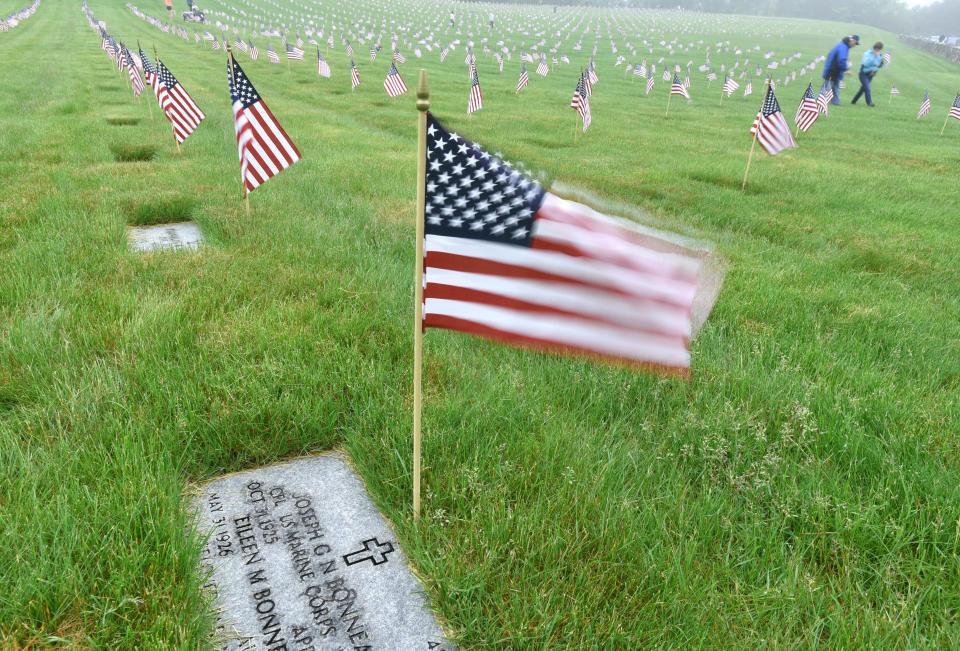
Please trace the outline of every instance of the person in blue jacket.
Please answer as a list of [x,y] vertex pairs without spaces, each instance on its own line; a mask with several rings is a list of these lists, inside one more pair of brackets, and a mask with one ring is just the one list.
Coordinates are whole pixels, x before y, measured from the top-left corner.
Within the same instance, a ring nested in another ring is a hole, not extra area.
[[854,97],[851,103],[856,104],[861,95],[865,96],[866,104],[871,107],[876,106],[872,103],[870,84],[877,71],[884,63],[882,56],[883,43],[878,41],[873,47],[873,49],[864,53],[858,73],[861,85],[860,89]]
[[859,35],[853,35],[844,38],[832,48],[827,57],[822,76],[826,83],[827,87],[833,90],[832,104],[839,105],[839,82],[845,74],[850,74],[848,58],[850,49],[859,44]]

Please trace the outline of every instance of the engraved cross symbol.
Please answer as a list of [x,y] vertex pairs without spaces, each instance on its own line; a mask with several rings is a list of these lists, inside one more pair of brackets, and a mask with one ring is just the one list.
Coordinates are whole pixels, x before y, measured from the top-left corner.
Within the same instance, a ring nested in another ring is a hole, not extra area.
[[363,541],[363,548],[347,554],[343,556],[343,559],[348,566],[369,560],[375,565],[379,565],[387,562],[387,555],[394,551],[393,543],[388,542],[380,543],[376,537]]

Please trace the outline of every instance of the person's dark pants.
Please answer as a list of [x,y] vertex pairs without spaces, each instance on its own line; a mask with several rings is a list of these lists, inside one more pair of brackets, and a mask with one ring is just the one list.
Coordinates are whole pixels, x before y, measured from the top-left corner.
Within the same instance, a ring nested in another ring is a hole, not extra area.
[[861,86],[859,90],[853,98],[852,103],[855,104],[861,96],[864,96],[867,104],[872,106],[871,87],[870,89],[871,79],[869,74],[861,71],[859,74],[859,78]]

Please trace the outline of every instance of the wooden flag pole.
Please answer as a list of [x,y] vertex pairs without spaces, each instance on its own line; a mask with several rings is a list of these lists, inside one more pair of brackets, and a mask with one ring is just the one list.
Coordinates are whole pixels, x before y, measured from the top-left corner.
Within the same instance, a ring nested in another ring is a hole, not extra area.
[[[944,133],[945,127],[949,119],[950,115],[949,110],[948,113],[946,117],[942,128],[940,134],[941,137]],[[957,95],[960,96],[960,91],[959,89]]]
[[429,108],[429,91],[426,69],[420,69],[417,92],[418,128],[417,191],[416,216],[415,290],[414,349],[414,400],[413,429],[413,501],[414,523],[419,521],[421,506],[421,432],[422,386],[421,371],[422,365],[423,307],[424,222],[425,217],[426,155],[427,150],[426,135],[427,112]]
[[668,95],[668,101],[666,109],[665,117],[667,117],[668,116],[670,103],[672,96],[672,85],[671,87],[671,91]]
[[757,139],[755,134],[754,136],[749,155],[741,190],[744,190],[746,183],[755,146]]

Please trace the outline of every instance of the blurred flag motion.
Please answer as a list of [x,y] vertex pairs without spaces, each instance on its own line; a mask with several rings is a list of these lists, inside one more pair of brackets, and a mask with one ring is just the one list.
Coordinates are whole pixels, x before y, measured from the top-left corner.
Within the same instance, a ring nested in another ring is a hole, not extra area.
[[704,272],[709,252],[680,245],[665,237],[651,234],[635,224],[603,215],[581,204],[559,198],[476,145],[446,131],[432,115],[428,114],[424,255],[423,327],[457,330],[520,346],[599,357],[687,375],[690,365],[690,344],[696,325],[706,319],[720,286],[719,275]]

